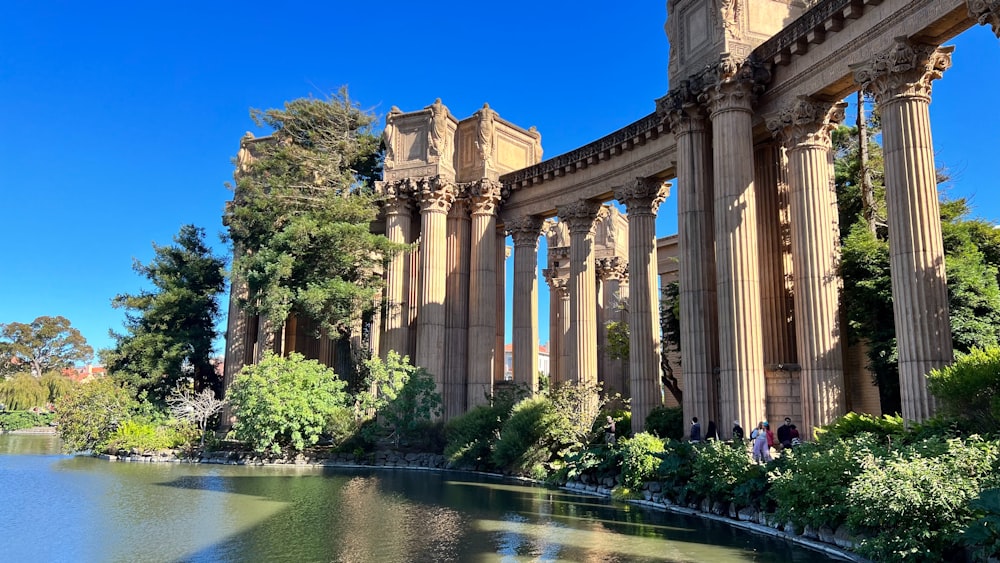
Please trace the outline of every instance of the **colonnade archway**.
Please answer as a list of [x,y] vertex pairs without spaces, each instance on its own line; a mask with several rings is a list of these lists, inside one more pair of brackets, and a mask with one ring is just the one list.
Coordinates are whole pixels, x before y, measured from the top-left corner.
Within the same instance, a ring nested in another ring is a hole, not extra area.
[[[404,351],[433,374],[446,399],[446,417],[479,405],[502,373],[503,311],[513,314],[514,380],[535,387],[538,341],[538,242],[547,220],[555,217],[568,231],[568,276],[552,284],[569,297],[558,313],[568,319],[562,334],[559,374],[587,383],[598,380],[595,223],[603,203],[615,200],[626,208],[630,349],[627,381],[632,400],[633,430],[640,430],[647,412],[661,403],[655,216],[664,197],[677,197],[683,404],[686,418],[753,424],[776,411],[767,375],[793,366],[797,390],[786,392],[787,412],[801,415],[803,436],[847,411],[850,373],[841,321],[837,204],[832,181],[831,130],[845,117],[842,99],[861,88],[873,94],[881,112],[890,236],[892,289],[899,347],[903,416],[923,420],[935,410],[923,376],[952,360],[946,281],[929,117],[932,83],[947,73],[953,49],[941,45],[972,25],[988,25],[1000,37],[1000,4],[995,0],[822,0],[800,3],[777,0],[669,0],[665,29],[671,45],[668,92],[656,102],[656,111],[588,145],[542,162],[539,134],[506,122],[487,106],[468,119],[456,120],[439,101],[416,113],[390,112],[386,122],[385,233],[395,241],[419,243],[419,250],[394,260],[387,269],[387,310],[382,319],[381,351]],[[513,239],[513,303],[502,304],[507,233]]]

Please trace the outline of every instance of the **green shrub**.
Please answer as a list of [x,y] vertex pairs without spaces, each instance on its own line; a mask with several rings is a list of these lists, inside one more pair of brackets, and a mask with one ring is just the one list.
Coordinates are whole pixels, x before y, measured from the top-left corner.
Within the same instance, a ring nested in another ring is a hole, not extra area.
[[938,399],[942,411],[953,416],[970,419],[981,432],[995,432],[1000,430],[1000,347],[992,347],[984,349],[974,348],[951,365],[933,370],[928,374],[928,389]]
[[664,452],[664,445],[661,439],[649,433],[640,433],[631,438],[623,438],[619,440],[614,448],[621,461],[621,482],[623,486],[633,489],[639,489],[644,482],[654,479],[661,460],[656,454]]
[[74,385],[73,381],[68,378],[57,371],[51,371],[42,375],[39,382],[48,390],[48,403],[54,403],[64,394],[68,392]]
[[122,387],[110,378],[102,377],[75,386],[56,402],[56,422],[63,446],[68,451],[82,451],[93,450],[104,444],[119,425],[130,419],[138,404],[131,389]]
[[235,378],[228,393],[236,418],[232,429],[236,438],[245,442],[259,453],[268,450],[278,454],[285,445],[301,452],[307,445],[315,445],[326,428],[331,417],[347,404],[346,385],[332,370],[313,360],[307,360],[299,353],[292,353],[287,358],[268,353],[260,363],[246,366]]
[[509,406],[506,413],[495,405],[477,407],[449,421],[445,427],[446,444],[444,454],[452,463],[470,466],[477,469],[488,469],[491,463],[490,456],[503,423],[509,416]]
[[106,444],[102,449],[110,453],[114,453],[121,450],[141,453],[169,449],[179,446],[185,442],[185,435],[173,426],[157,424],[152,422],[137,420],[127,420],[118,426],[108,439]]
[[665,407],[659,406],[650,411],[645,420],[645,431],[665,439],[682,440],[684,436],[685,427],[683,419],[683,413],[681,407]]
[[688,487],[693,474],[694,446],[689,442],[683,442],[670,440],[664,443],[664,452],[658,455],[662,460],[657,470],[657,474],[661,481],[663,489],[663,495],[670,500],[681,503],[687,502],[689,492]]
[[733,503],[735,489],[753,479],[762,479],[761,472],[751,470],[756,466],[743,448],[735,448],[724,442],[717,440],[711,440],[695,446],[692,461],[692,475],[688,489],[699,498],[708,497],[712,502]]
[[962,539],[964,544],[971,548],[977,560],[984,561],[994,558],[1000,557],[1000,489],[994,488],[981,492],[979,497],[971,502],[969,507],[973,512],[975,519],[966,529]]
[[509,419],[503,426],[491,457],[494,466],[517,473],[526,473],[536,464],[549,462],[558,446],[553,430],[559,423],[557,412],[551,401],[543,396],[524,400],[515,406]]
[[816,428],[815,433],[816,442],[825,442],[829,443],[851,438],[863,434],[870,434],[878,438],[884,443],[898,441],[907,434],[905,421],[900,416],[886,415],[879,417],[868,414],[862,414],[850,412],[838,419],[830,425]]
[[401,441],[421,440],[428,424],[442,414],[441,397],[432,376],[423,369],[412,365],[406,356],[401,357],[394,351],[390,351],[385,360],[375,356],[364,363],[368,373],[364,388],[375,392],[364,391],[358,395],[361,407],[367,410],[374,410],[377,424],[368,428],[379,432],[381,438],[391,439],[398,446]]
[[999,485],[996,471],[1000,450],[1000,444],[973,437],[966,442],[956,439],[910,446],[901,451],[893,451],[885,460],[870,456],[863,463],[864,472],[852,483],[848,495],[849,511],[848,522],[854,530],[865,535],[858,548],[859,553],[877,561],[950,561],[959,556],[960,534],[973,519],[970,503],[982,490]]
[[324,434],[330,438],[333,446],[338,447],[349,441],[354,434],[358,429],[358,425],[354,415],[353,409],[345,406],[341,406],[334,409],[328,418],[324,430]]
[[776,515],[780,522],[792,522],[799,528],[809,525],[815,529],[825,525],[835,529],[846,521],[849,511],[847,498],[850,487],[863,472],[863,461],[870,458],[879,459],[887,453],[879,444],[880,439],[871,433],[862,433],[851,438],[813,443],[805,443],[793,449],[785,451],[768,476],[770,485],[769,496],[774,502]]
[[7,411],[5,412],[0,412],[0,431],[8,432],[27,428],[42,427],[49,426],[54,419],[54,414],[46,412],[18,411]]

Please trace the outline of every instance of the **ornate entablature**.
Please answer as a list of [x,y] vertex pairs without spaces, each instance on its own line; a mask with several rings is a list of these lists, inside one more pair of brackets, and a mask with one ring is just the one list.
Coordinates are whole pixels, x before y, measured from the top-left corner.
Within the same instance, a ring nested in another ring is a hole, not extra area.
[[967,0],[969,14],[972,18],[976,19],[979,25],[990,25],[995,35],[1000,39],[1000,0]]
[[636,146],[645,144],[646,140],[655,139],[665,132],[665,127],[657,114],[653,113],[617,131],[580,148],[532,166],[503,175],[500,180],[504,185],[505,197],[515,190],[526,187],[552,177],[571,173],[595,163],[630,150]]

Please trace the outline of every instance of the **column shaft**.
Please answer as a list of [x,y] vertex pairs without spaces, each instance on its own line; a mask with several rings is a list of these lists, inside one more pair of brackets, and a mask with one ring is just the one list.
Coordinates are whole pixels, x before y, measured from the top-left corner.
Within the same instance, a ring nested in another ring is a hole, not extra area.
[[645,420],[651,410],[663,403],[660,387],[660,355],[661,349],[658,299],[655,220],[658,207],[669,192],[661,180],[638,178],[615,192],[616,199],[626,205],[629,228],[628,242],[630,295],[629,330],[629,366],[633,433],[642,432]]
[[538,349],[539,345],[538,324],[537,252],[542,223],[541,218],[530,216],[512,219],[507,222],[507,230],[511,233],[514,243],[514,281],[512,311],[513,377],[515,383],[527,386],[533,395],[538,389]]
[[582,201],[558,208],[560,220],[566,219],[570,233],[570,276],[569,280],[570,298],[569,333],[568,339],[570,358],[567,375],[570,381],[589,386],[597,384],[596,284],[595,259],[593,250],[595,221],[600,206],[598,202]]
[[458,198],[448,214],[447,250],[448,254],[447,265],[448,272],[447,283],[445,356],[445,391],[442,397],[446,420],[466,412],[466,375],[468,367],[469,322],[470,230],[469,203],[467,198]]
[[[402,356],[408,355],[409,345],[409,305],[410,271],[409,266],[411,261],[410,252],[398,254],[392,257],[387,266],[385,293],[386,297],[385,332],[380,353],[381,357],[385,358],[389,350],[394,350]],[[392,242],[402,244],[410,243],[411,238],[410,232],[412,209],[412,204],[402,199],[390,200],[386,207],[386,236]]]
[[421,194],[421,280],[418,307],[417,339],[415,364],[424,367],[433,377],[439,394],[444,391],[444,348],[447,246],[446,233],[447,215],[454,198],[454,186],[432,179],[425,181]]
[[496,206],[499,201],[499,185],[484,180],[470,186],[470,193],[472,209],[471,232],[471,263],[469,297],[469,331],[467,405],[468,409],[485,404],[492,390],[495,354],[502,354],[502,349],[496,350],[496,329],[497,317],[496,286],[497,282],[496,261]]

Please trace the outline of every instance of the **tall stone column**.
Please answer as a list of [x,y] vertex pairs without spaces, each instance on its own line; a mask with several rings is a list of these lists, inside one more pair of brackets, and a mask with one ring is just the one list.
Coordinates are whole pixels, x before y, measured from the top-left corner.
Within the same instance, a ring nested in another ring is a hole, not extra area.
[[[385,358],[389,350],[394,350],[403,357],[409,355],[409,325],[410,259],[410,252],[398,254],[392,257],[387,266],[385,291],[386,301],[386,312],[384,318],[385,327],[380,356]],[[388,198],[385,204],[386,237],[394,243],[405,244],[411,241],[410,229],[414,205],[411,193],[399,188],[387,191]]]
[[931,83],[950,67],[953,47],[937,48],[933,46],[910,43],[905,37],[900,37],[893,48],[865,63],[852,66],[855,80],[874,95],[881,114],[890,243],[890,266],[895,324],[898,349],[902,406],[904,419],[922,421],[934,413],[935,404],[927,389],[925,376],[930,370],[951,363],[953,355],[944,255],[929,114]]
[[[563,323],[563,305],[566,284],[564,279],[559,279],[556,270],[546,268],[543,272],[549,288],[549,342],[550,370],[549,375],[550,385],[564,380],[562,371],[563,363],[564,334]],[[565,299],[568,304],[568,295]]]
[[685,421],[695,416],[703,420],[716,420],[720,429],[729,429],[728,420],[720,420],[718,414],[719,393],[715,371],[719,365],[719,331],[717,301],[711,142],[706,119],[699,105],[688,99],[691,93],[680,89],[668,96],[667,116],[676,139],[677,149],[677,183],[679,243],[679,270],[680,336],[683,359],[682,404]]
[[418,302],[416,355],[414,364],[423,367],[433,376],[438,392],[444,392],[444,348],[447,246],[446,233],[447,216],[455,196],[455,186],[439,177],[422,180],[420,194],[421,218],[421,249],[420,258],[421,282]]
[[[760,262],[763,362],[770,369],[777,364],[797,363],[795,341],[794,307],[792,303],[792,286],[791,240],[789,216],[789,191],[785,150],[780,143],[772,141],[756,146],[754,158],[758,221],[758,245]],[[769,413],[772,418],[777,413]]]
[[527,385],[533,395],[538,389],[538,349],[539,345],[538,322],[538,290],[537,286],[538,242],[543,222],[542,218],[534,216],[524,216],[509,220],[505,223],[514,243],[514,271],[512,335],[513,352],[513,377],[515,383]]
[[770,130],[781,137],[787,149],[789,168],[792,255],[794,263],[795,321],[801,387],[803,436],[810,437],[815,427],[831,423],[846,411],[839,299],[842,284],[838,273],[839,243],[840,234],[834,177],[831,133],[843,119],[846,104],[822,102],[803,97],[767,124]]
[[[609,346],[606,325],[612,322],[628,322],[621,304],[627,298],[627,260],[617,257],[603,258],[597,261],[597,271],[598,277],[602,282],[600,300],[604,314],[602,320],[603,326],[599,326],[599,332],[602,338],[601,343],[605,348]],[[618,392],[625,396],[630,396],[627,365],[625,360],[612,358],[606,349],[600,367],[602,378],[605,383],[604,390],[610,393]]]
[[713,174],[715,185],[715,231],[719,318],[721,419],[747,421],[751,424],[764,418],[766,410],[761,336],[760,287],[757,242],[757,224],[754,182],[752,118],[753,86],[750,63],[735,64],[727,58],[715,68],[718,74],[714,84],[706,90],[713,133]]
[[496,210],[500,199],[500,183],[482,180],[468,186],[471,205],[471,263],[469,297],[469,333],[467,407],[471,408],[485,403],[492,389],[495,354],[503,354],[502,348],[496,351],[497,296],[496,292],[497,276]]
[[580,201],[557,208],[560,220],[566,220],[570,234],[570,275],[569,282],[570,304],[568,344],[569,364],[566,368],[567,380],[587,385],[595,385],[597,380],[596,281],[594,247],[595,220],[601,206],[599,202]]
[[445,418],[449,419],[466,412],[466,375],[468,367],[469,323],[470,249],[470,206],[468,198],[461,194],[456,194],[456,199],[448,214],[447,243],[447,286],[446,293],[445,388],[443,398]]
[[1000,39],[1000,0],[967,0],[969,15],[976,20],[981,25],[990,25],[995,35]]
[[655,222],[657,209],[669,193],[669,186],[657,178],[637,178],[615,191],[615,198],[626,206],[629,228],[628,243],[630,287],[629,336],[629,366],[633,433],[641,432],[646,418],[650,411],[663,403],[660,388],[660,358],[661,346],[657,283],[657,267]]

